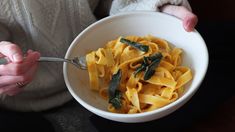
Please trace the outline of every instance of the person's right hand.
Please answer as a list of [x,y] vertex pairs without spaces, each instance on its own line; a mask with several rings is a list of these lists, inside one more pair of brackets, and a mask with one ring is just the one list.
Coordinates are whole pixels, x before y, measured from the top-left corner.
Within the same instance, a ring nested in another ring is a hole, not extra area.
[[32,81],[36,71],[38,65],[37,61],[40,57],[40,53],[35,51],[29,50],[24,58],[21,50],[17,45],[10,42],[9,42],[4,41],[0,42],[0,58],[5,57],[3,58],[7,58],[8,62],[8,64],[4,65],[0,65],[0,94],[4,94],[11,95],[9,96],[15,95],[23,90],[21,86],[16,84],[18,83],[26,85]]

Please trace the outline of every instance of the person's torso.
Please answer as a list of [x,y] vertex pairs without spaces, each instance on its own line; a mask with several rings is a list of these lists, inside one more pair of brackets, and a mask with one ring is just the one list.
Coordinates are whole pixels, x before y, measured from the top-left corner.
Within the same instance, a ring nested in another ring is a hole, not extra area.
[[[95,17],[93,15],[88,0],[1,0],[0,5],[0,21],[9,27],[12,37],[12,41],[20,46],[25,53],[29,49],[36,50],[40,52],[42,56],[64,57],[65,53],[73,39],[84,29],[89,25],[95,21]],[[37,73],[33,81],[24,88],[24,92],[14,97],[7,97],[4,101],[0,101],[1,104],[10,109],[18,109],[23,111],[32,110],[40,110],[45,109],[62,104],[71,98],[65,86],[62,71],[62,63],[40,63]],[[90,3],[97,4],[97,0]]]

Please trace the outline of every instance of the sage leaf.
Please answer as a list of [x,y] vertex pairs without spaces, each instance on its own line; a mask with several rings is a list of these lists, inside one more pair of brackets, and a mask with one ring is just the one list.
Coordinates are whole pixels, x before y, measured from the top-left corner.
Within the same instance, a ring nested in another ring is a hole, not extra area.
[[147,45],[143,45],[143,44],[128,40],[129,39],[121,38],[120,41],[121,42],[131,46],[135,48],[144,52],[148,52],[149,48]]
[[162,58],[163,57],[161,53],[156,53],[158,54],[155,54],[149,58],[151,61],[152,59],[152,61],[148,67],[147,65],[147,67],[144,74],[144,80],[146,80],[150,79],[155,72],[156,67],[158,66]]
[[110,103],[114,106],[115,109],[120,109],[121,107],[121,98],[122,96],[120,91],[118,89],[115,93],[115,97],[110,99],[109,102]]
[[110,103],[117,109],[121,108],[121,92],[118,90],[121,78],[121,70],[119,69],[117,73],[113,75],[109,85],[108,91],[109,95],[109,103]]
[[142,65],[138,67],[134,73],[134,77],[136,77],[137,74],[141,72],[146,70],[146,68],[149,64],[148,63],[148,57],[145,57],[144,55],[143,62],[140,64]]

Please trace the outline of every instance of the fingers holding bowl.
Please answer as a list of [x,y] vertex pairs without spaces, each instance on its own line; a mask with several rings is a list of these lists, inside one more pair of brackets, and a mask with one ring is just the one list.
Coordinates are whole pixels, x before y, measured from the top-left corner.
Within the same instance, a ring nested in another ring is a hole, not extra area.
[[168,5],[166,5],[160,8],[162,9],[160,9],[163,13],[167,13],[168,14],[176,17],[181,19],[183,22],[183,26],[185,30],[189,32],[193,31],[195,27],[197,24],[198,20],[197,16],[188,9],[186,7],[182,6]]

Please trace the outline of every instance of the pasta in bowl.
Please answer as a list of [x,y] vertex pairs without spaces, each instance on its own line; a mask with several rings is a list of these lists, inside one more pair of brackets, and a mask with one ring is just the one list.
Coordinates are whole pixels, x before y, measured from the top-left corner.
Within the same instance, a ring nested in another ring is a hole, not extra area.
[[[72,58],[76,56],[87,56],[88,71],[78,69],[68,64],[64,63],[64,79],[70,93],[83,107],[97,115],[110,120],[122,122],[143,122],[158,119],[172,113],[186,103],[195,93],[203,80],[207,70],[208,64],[208,52],[205,42],[197,31],[187,32],[183,29],[181,21],[174,17],[160,13],[154,12],[129,12],[105,18],[91,25],[78,35],[74,40],[67,51],[65,58]],[[111,93],[113,98],[109,97],[109,92],[110,83],[118,84],[118,93],[114,84],[113,91]],[[144,46],[132,47],[126,43],[136,42]],[[91,75],[93,70],[97,76]],[[112,80],[120,80],[120,84]],[[115,102],[119,102],[115,107]],[[93,79],[94,83],[90,83]],[[106,56],[113,55],[109,57]]]
[[182,58],[181,60],[182,49],[175,47],[171,48],[167,41],[150,35],[142,37],[136,36],[127,36],[126,38],[120,37],[107,43],[104,48],[100,48],[87,54],[86,59],[89,75],[91,89],[99,92],[100,96],[109,101],[108,110],[115,113],[137,113],[149,111],[162,107],[176,100],[184,92],[184,85],[192,79],[192,73],[190,68],[181,65]]

